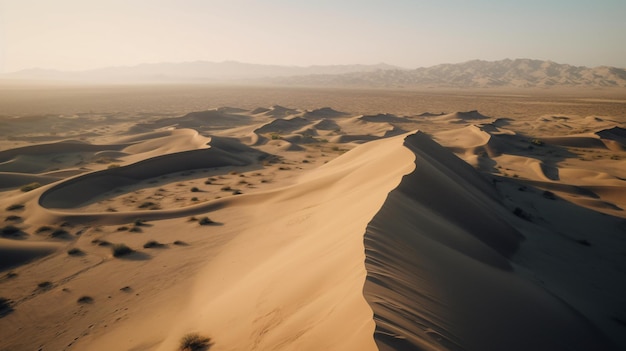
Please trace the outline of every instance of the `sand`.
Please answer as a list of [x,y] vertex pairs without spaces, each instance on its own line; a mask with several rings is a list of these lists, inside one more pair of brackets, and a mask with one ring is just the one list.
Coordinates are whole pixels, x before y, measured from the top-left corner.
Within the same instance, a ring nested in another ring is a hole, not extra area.
[[[205,350],[615,350],[626,348],[626,262],[623,249],[626,224],[626,126],[623,93],[551,93],[552,100],[536,91],[521,95],[474,92],[305,91],[294,89],[291,97],[280,97],[284,90],[268,89],[245,98],[255,88],[224,88],[223,92],[195,87],[170,87],[179,94],[159,101],[170,108],[147,107],[152,98],[139,96],[136,105],[128,101],[128,88],[110,86],[99,93],[86,88],[76,106],[62,107],[71,93],[36,90],[40,105],[4,103],[6,116],[0,117],[0,209],[3,223],[0,251],[0,346],[0,350],[177,350],[182,337],[194,331],[211,339]],[[223,102],[204,108],[177,107],[204,94]],[[135,251],[125,255],[114,255],[113,245],[123,243]],[[163,86],[149,90],[161,95]]]

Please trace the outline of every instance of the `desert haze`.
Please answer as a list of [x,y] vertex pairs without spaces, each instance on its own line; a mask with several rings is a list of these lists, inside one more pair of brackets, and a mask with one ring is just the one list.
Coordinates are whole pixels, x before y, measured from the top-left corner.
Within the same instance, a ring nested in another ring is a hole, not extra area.
[[[366,72],[342,71],[274,77],[270,85],[88,85],[49,83],[35,86],[10,82],[0,85],[0,350],[271,350],[448,350],[452,351],[547,350],[622,350],[626,348],[626,82],[623,69],[586,69],[529,60],[508,60],[488,69],[482,61],[418,70],[377,67]],[[416,89],[418,78],[433,89]],[[369,89],[412,85],[413,89]]]

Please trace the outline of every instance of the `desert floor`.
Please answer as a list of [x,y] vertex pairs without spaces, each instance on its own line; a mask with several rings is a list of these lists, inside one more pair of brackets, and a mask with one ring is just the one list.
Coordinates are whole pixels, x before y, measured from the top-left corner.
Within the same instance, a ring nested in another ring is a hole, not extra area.
[[0,85],[0,350],[178,350],[182,336],[195,332],[210,339],[204,350],[626,350],[626,92],[622,90],[357,90],[222,86],[54,86]]

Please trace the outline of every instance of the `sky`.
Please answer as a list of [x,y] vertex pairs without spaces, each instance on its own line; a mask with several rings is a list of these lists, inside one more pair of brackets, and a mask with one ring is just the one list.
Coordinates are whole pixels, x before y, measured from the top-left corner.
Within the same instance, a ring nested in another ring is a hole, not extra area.
[[129,66],[145,63],[198,61],[237,61],[249,63],[306,66],[313,65],[386,63],[408,68],[425,67],[443,63],[457,63],[477,59],[493,61],[508,58],[531,58],[592,67],[603,65],[626,67],[626,0],[529,0],[521,1],[499,0],[445,0],[433,1],[409,0],[161,0],[0,0],[0,73],[37,68],[75,71],[112,66]]

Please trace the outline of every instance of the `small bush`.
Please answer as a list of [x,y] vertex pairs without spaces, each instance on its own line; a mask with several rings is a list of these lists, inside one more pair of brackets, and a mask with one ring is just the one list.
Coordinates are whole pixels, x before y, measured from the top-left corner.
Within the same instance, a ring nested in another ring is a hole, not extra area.
[[191,200],[192,201],[196,202],[197,200],[198,202],[198,198],[196,197],[192,197]]
[[109,242],[104,240],[99,239],[95,239],[90,242],[99,246],[108,246],[113,245]]
[[147,208],[155,206],[156,204],[152,202],[148,201],[146,202],[144,202],[137,207],[140,208]]
[[18,221],[22,219],[22,217],[14,215],[10,215],[5,218],[5,221]]
[[197,351],[206,350],[210,345],[210,338],[202,336],[197,333],[191,333],[184,335],[180,342],[180,351]]
[[81,296],[78,300],[77,298],[77,303],[82,304],[90,304],[94,302],[94,299],[92,297],[88,296]]
[[187,246],[190,245],[186,243],[186,242],[178,240],[177,240],[173,242],[174,245],[181,246]]
[[0,317],[2,317],[12,312],[13,310],[12,305],[11,307],[11,302],[10,300],[3,297],[0,297]]
[[142,246],[145,248],[161,248],[165,246],[164,244],[160,243],[159,242],[154,240],[151,240],[147,242]]
[[513,212],[513,214],[525,220],[530,221],[531,221],[532,218],[531,215],[520,208],[518,207],[516,207]]
[[229,186],[225,186],[220,189],[222,191],[230,191],[233,189]]
[[21,187],[20,190],[23,192],[28,192],[38,188],[41,187],[41,184],[37,182],[33,182],[33,183],[28,184]]
[[547,191],[547,190],[543,192],[542,195],[544,198],[552,200],[556,200],[556,195],[550,191]]
[[34,232],[39,233],[47,231],[51,231],[53,228],[49,226],[42,226],[40,227]]
[[211,220],[211,219],[206,216],[199,220],[199,224],[201,225],[205,225],[214,224],[215,222]]
[[212,181],[211,180],[207,180],[203,183],[207,185],[213,184],[212,183]]
[[71,256],[80,256],[84,254],[85,253],[81,250],[77,248],[72,248],[67,251],[67,254]]
[[234,195],[238,195],[243,193],[239,190],[235,190],[231,193]]
[[190,191],[193,192],[199,192],[200,190],[200,189],[196,187],[192,187]]
[[55,238],[67,235],[68,234],[69,234],[66,230],[62,229],[57,229],[53,231],[50,233],[50,237]]
[[129,229],[130,228],[126,226],[123,226],[119,227],[115,230],[120,231],[128,231]]
[[134,225],[137,226],[144,226],[146,225],[145,220],[139,219],[137,219],[134,221]]
[[122,243],[120,244],[114,244],[112,247],[112,253],[114,257],[121,257],[127,255],[128,255],[134,252],[134,250]]
[[17,210],[22,209],[25,207],[23,204],[12,204],[5,209],[8,211],[13,211]]
[[46,281],[38,283],[38,288],[43,289],[48,289],[52,287],[52,283],[48,281]]
[[15,235],[21,232],[21,229],[15,226],[11,225],[7,225],[0,230],[0,233],[3,235]]

